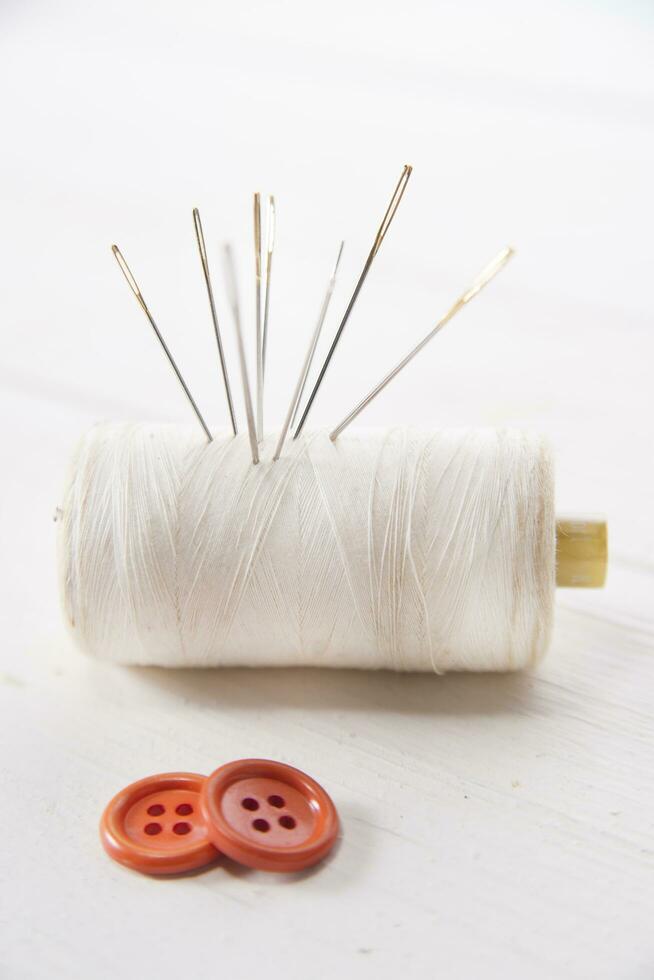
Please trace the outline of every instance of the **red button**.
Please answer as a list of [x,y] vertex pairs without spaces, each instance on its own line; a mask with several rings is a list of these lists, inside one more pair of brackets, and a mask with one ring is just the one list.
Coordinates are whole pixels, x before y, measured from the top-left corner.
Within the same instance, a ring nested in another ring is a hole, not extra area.
[[338,830],[338,815],[330,797],[315,780],[295,768],[273,761],[250,759],[230,763],[221,767],[206,779],[201,792],[201,806],[211,840],[217,848],[235,861],[262,870],[286,872],[299,870],[315,864],[329,852],[335,841]]
[[203,776],[187,773],[172,773],[151,776],[131,784],[114,797],[104,811],[100,826],[100,835],[104,848],[113,859],[136,870],[151,874],[175,874],[199,868],[216,860],[218,853],[210,841],[200,807],[200,791],[205,780]]

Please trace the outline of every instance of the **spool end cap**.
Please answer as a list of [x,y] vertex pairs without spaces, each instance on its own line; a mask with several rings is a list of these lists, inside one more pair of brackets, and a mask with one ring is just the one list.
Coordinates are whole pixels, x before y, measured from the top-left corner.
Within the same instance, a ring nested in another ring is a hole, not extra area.
[[605,583],[608,561],[607,522],[604,517],[556,517],[556,587],[593,588],[602,588]]

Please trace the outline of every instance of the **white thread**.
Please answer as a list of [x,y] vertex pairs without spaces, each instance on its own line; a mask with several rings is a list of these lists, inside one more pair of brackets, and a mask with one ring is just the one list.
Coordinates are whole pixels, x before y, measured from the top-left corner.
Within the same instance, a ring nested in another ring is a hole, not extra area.
[[64,612],[84,651],[121,663],[174,666],[247,665],[310,665],[411,670],[509,670],[531,664],[546,651],[551,627],[555,578],[555,533],[552,462],[543,437],[515,430],[354,430],[333,443],[320,431],[291,443],[279,462],[271,462],[276,436],[269,436],[261,448],[261,464],[252,465],[246,436],[219,435],[207,445],[192,428],[138,424],[97,426],[77,445],[63,502],[60,547]]

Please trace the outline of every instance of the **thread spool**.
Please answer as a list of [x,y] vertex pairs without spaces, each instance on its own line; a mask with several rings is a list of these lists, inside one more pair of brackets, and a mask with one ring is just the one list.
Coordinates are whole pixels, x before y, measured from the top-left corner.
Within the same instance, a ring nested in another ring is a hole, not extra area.
[[[277,435],[264,440],[259,466],[252,466],[247,436],[222,433],[206,445],[194,430],[174,425],[100,425],[83,436],[74,454],[61,510],[60,573],[65,616],[82,648],[91,655],[122,663],[173,666],[263,666],[304,665],[434,671],[516,669],[536,662],[547,650],[553,615],[556,557],[553,466],[547,442],[539,435],[515,430],[351,430],[333,444],[324,431],[303,435],[277,463],[271,460]],[[565,567],[574,578],[576,528],[569,524]]]

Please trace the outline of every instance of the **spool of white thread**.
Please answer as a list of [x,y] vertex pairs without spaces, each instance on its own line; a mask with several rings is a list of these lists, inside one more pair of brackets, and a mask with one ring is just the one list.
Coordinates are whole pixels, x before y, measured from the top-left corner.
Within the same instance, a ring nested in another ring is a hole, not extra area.
[[332,444],[324,432],[311,433],[290,444],[278,463],[271,460],[277,436],[271,435],[261,448],[261,464],[252,465],[246,435],[221,434],[209,445],[194,430],[173,425],[100,425],[83,436],[74,455],[61,511],[60,562],[65,615],[82,649],[95,656],[120,663],[171,666],[262,666],[305,665],[427,671],[516,669],[533,663],[546,652],[552,622],[555,582],[555,527],[552,459],[542,436],[517,430],[473,429],[430,431],[403,429],[349,431]]

